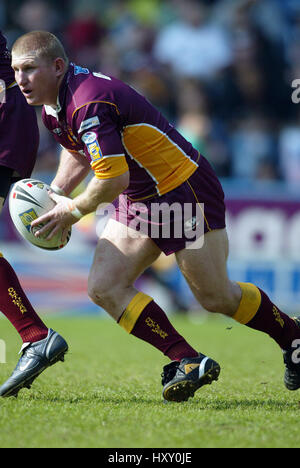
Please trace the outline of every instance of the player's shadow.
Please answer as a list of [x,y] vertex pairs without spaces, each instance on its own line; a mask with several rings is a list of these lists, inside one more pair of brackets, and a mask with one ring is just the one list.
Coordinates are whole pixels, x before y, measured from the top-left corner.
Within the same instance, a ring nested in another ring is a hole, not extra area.
[[159,406],[164,402],[156,398],[150,398],[142,397],[138,395],[118,396],[114,396],[110,397],[92,393],[87,393],[83,395],[77,395],[68,396],[64,394],[46,394],[41,391],[37,391],[30,394],[20,393],[18,398],[24,399],[28,399],[41,402],[50,403],[60,403],[77,405],[84,404],[97,404],[97,402],[100,404],[105,404],[109,405],[113,404],[118,405],[122,404],[126,405],[131,404],[140,404],[152,406],[155,405]]
[[200,399],[193,401],[197,406],[200,410],[203,405],[203,409],[217,411],[236,410],[240,411],[252,409],[266,409],[279,411],[283,410],[292,409],[300,409],[300,404],[299,400],[293,401],[295,402],[273,399],[275,398],[267,398],[262,397],[261,399],[259,398],[252,399],[244,398],[228,399],[220,400],[216,398],[216,400],[203,403]]
[[219,399],[209,400],[195,397],[186,402],[179,403],[171,402],[165,402],[161,399],[144,396],[137,394],[127,394],[126,396],[116,395],[109,396],[101,394],[100,392],[87,392],[83,394],[74,395],[67,395],[63,393],[56,393],[55,395],[50,393],[46,394],[41,391],[37,391],[30,394],[25,393],[20,394],[21,398],[29,399],[47,403],[60,403],[77,405],[84,404],[92,404],[123,405],[129,406],[128,404],[136,405],[140,404],[165,408],[167,412],[169,408],[173,408],[179,405],[186,405],[190,407],[194,407],[198,410],[224,411],[258,409],[282,411],[289,409],[300,409],[300,400],[290,401],[279,400],[274,398],[256,398],[252,399],[248,398]]

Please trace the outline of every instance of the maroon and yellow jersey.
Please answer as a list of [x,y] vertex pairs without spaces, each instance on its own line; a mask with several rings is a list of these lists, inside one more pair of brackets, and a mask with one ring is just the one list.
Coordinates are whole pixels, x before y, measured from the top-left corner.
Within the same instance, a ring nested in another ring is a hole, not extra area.
[[10,53],[7,48],[7,44],[6,40],[1,31],[0,32],[0,79],[4,81],[7,88],[15,83],[14,73],[11,67],[11,57]]
[[11,56],[6,46],[6,40],[0,30],[0,133],[0,165],[14,169],[14,173],[13,177],[17,179],[30,177],[35,164],[39,143],[39,131],[35,109],[27,104],[25,98],[16,84],[13,70],[11,67]]
[[85,68],[71,64],[61,85],[56,110],[48,106],[43,107],[43,120],[46,127],[50,130],[57,141],[68,150],[78,152],[89,159],[96,176],[102,180],[118,176],[129,170],[130,176],[129,186],[125,193],[133,199],[141,199],[164,194],[176,188],[188,179],[197,169],[200,157],[199,153],[146,99],[130,86],[115,78],[92,72]]

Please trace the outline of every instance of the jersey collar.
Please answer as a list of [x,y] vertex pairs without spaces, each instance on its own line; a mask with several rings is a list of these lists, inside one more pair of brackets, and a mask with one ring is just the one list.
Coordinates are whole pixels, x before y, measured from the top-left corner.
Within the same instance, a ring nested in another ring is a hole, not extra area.
[[68,70],[66,73],[64,77],[60,86],[58,95],[57,100],[56,108],[55,109],[51,106],[47,105],[44,105],[44,109],[47,115],[50,115],[59,120],[58,114],[61,112],[64,104],[65,100],[66,93],[69,80],[70,68],[70,64]]

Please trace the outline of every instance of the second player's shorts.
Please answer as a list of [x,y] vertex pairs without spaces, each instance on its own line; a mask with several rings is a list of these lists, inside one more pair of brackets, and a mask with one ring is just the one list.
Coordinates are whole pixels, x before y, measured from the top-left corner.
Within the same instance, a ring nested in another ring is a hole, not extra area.
[[122,193],[114,204],[115,210],[113,218],[146,236],[152,239],[162,252],[169,255],[185,248],[200,248],[203,242],[204,234],[212,230],[225,228],[225,214],[224,193],[221,185],[209,162],[202,156],[197,169],[188,180],[175,189],[164,195],[145,200],[134,201]]
[[35,109],[28,105],[24,97],[17,86],[6,90],[6,95],[5,102],[0,104],[0,166],[4,166],[14,170],[13,179],[14,180],[30,177],[36,160],[37,153],[39,142],[39,133]]

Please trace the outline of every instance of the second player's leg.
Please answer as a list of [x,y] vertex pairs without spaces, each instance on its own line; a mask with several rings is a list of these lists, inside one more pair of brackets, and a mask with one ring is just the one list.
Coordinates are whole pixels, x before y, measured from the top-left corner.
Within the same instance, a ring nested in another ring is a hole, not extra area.
[[[8,319],[16,329],[20,335],[23,342],[30,342],[37,341],[46,337],[48,332],[48,329],[36,313],[30,303],[21,286],[15,272],[9,263],[0,252],[0,275],[1,311]],[[8,195],[12,181],[13,169],[8,168],[0,165],[0,216],[5,201]]]
[[[11,323],[19,334],[23,342],[21,353],[22,355],[15,369],[12,374],[8,379],[0,388],[0,397],[17,396],[20,389],[24,387],[29,388],[36,377],[48,367],[59,360],[63,360],[63,357],[67,350],[68,346],[64,339],[57,333],[47,327],[36,313],[22,288],[14,270],[8,261],[7,261],[0,252],[0,294],[1,300],[0,305],[1,311]],[[13,170],[4,166],[0,166],[0,215],[11,185]]]

